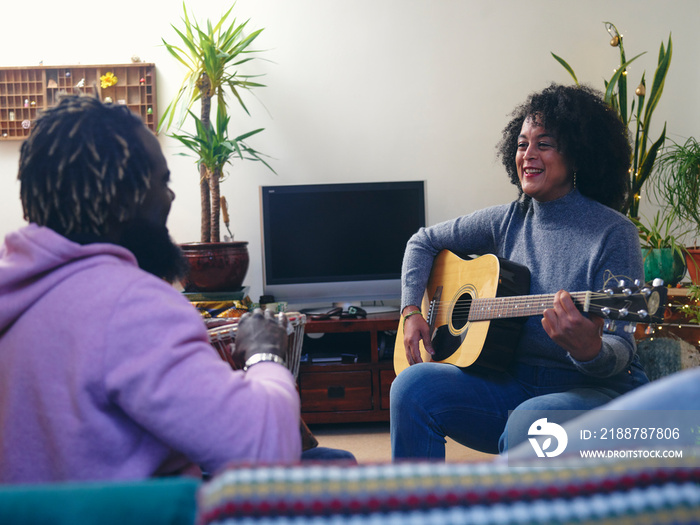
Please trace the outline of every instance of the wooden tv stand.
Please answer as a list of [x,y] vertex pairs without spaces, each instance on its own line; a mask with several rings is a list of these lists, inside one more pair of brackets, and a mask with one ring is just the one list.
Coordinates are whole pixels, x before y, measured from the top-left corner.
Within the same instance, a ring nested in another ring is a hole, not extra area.
[[[357,355],[357,361],[348,363],[334,362],[302,362],[298,376],[302,415],[305,423],[329,423],[383,421],[389,421],[389,388],[395,376],[393,369],[393,347],[399,319],[399,312],[380,314],[369,314],[366,319],[351,319],[307,320],[302,352],[343,353]],[[383,347],[386,351],[384,360],[379,353]]]

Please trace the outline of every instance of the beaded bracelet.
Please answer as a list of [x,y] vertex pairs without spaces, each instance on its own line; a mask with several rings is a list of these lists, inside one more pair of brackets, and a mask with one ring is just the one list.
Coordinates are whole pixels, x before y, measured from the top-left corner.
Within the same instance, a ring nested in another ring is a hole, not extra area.
[[422,315],[422,312],[419,310],[414,310],[403,316],[403,324],[405,328],[405,323],[408,318],[414,315]]

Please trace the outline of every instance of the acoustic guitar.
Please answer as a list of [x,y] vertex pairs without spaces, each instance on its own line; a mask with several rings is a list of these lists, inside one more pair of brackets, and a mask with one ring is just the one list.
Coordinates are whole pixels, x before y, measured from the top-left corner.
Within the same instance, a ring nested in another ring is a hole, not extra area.
[[[491,255],[485,255],[472,259],[464,259],[445,249],[435,258],[420,311],[430,327],[431,340],[435,354],[431,357],[420,342],[422,361],[446,362],[462,368],[478,364],[502,370],[512,358],[522,326],[528,317],[542,314],[544,310],[553,306],[554,294],[529,295],[530,273],[525,266]],[[608,325],[617,321],[651,323],[662,322],[667,290],[659,279],[649,287],[629,286],[621,281],[617,287],[597,292],[587,291],[570,293],[578,310],[604,318]],[[394,352],[394,368],[397,375],[409,365],[403,344],[403,319],[399,323]],[[624,327],[634,332],[635,324]]]

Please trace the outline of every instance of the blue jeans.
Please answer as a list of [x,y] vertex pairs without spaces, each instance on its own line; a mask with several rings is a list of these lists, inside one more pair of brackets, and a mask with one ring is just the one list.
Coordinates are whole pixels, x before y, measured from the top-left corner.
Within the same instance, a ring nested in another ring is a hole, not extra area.
[[343,461],[356,464],[357,460],[351,452],[344,450],[318,446],[302,452],[301,461]]
[[[612,428],[631,428],[647,426],[660,428],[677,426],[684,422],[690,429],[699,426],[697,411],[700,411],[700,368],[691,368],[654,381],[616,399],[597,410],[591,411],[563,425],[569,440],[566,450],[575,454],[577,451],[601,447],[601,441],[581,439],[579,429]],[[683,432],[679,440],[671,441],[652,435],[639,440],[627,439],[620,441],[610,440],[604,444],[606,448],[614,449],[618,447],[652,449],[658,447],[668,448],[670,442],[674,448],[697,446],[696,433],[687,434]],[[513,446],[507,451],[510,459],[532,459],[533,451],[527,442],[520,446]],[[695,411],[685,415],[685,411]],[[516,412],[510,417],[513,421]]]
[[[446,436],[472,449],[494,454],[516,443],[508,443],[507,434],[513,436],[518,430],[505,431],[509,411],[519,408],[530,410],[553,408],[572,410],[587,410],[597,407],[626,392],[649,381],[635,359],[630,369],[609,378],[594,378],[573,370],[544,367],[516,363],[503,373],[476,366],[463,369],[451,365],[431,362],[414,365],[402,371],[392,384],[390,393],[391,441],[393,459],[411,458],[444,459]],[[526,428],[522,440],[528,435]]]

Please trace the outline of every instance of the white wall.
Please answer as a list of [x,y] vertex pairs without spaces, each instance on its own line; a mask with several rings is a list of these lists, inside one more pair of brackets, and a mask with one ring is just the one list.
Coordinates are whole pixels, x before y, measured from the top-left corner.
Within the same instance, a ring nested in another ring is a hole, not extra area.
[[[669,136],[679,139],[698,134],[700,57],[699,0],[590,0],[586,1],[536,0],[527,2],[482,0],[238,0],[235,10],[240,20],[251,18],[250,29],[266,28],[257,42],[272,62],[260,63],[255,70],[266,74],[258,100],[248,99],[253,118],[243,117],[231,126],[234,134],[265,126],[266,130],[253,144],[273,157],[276,176],[257,163],[240,163],[232,167],[222,189],[231,204],[236,239],[250,241],[251,267],[246,282],[254,299],[262,292],[258,185],[270,184],[427,179],[430,224],[495,203],[507,202],[516,195],[495,159],[495,145],[513,107],[529,94],[553,81],[570,83],[569,75],[549,56],[552,51],[570,61],[580,80],[601,88],[618,62],[618,50],[609,46],[603,21],[613,21],[624,35],[628,57],[648,50],[629,70],[632,89],[645,69],[650,82],[660,44],[673,32],[673,61],[654,124],[656,135],[667,120]],[[125,63],[135,54],[157,65],[158,106],[164,109],[177,88],[184,72],[161,45],[161,37],[176,42],[170,23],[180,26],[181,2],[170,0],[122,0],[112,12],[84,0],[61,3],[39,0],[27,5],[16,2],[2,7],[3,28],[0,34],[0,66],[81,64]],[[172,172],[172,186],[177,195],[169,221],[172,234],[180,242],[198,240],[199,224],[197,173],[191,159],[176,154],[182,151],[170,138],[159,137]],[[23,224],[16,179],[19,142],[0,142],[0,236]],[[221,0],[200,0],[189,3],[198,20],[217,19],[230,4]]]

